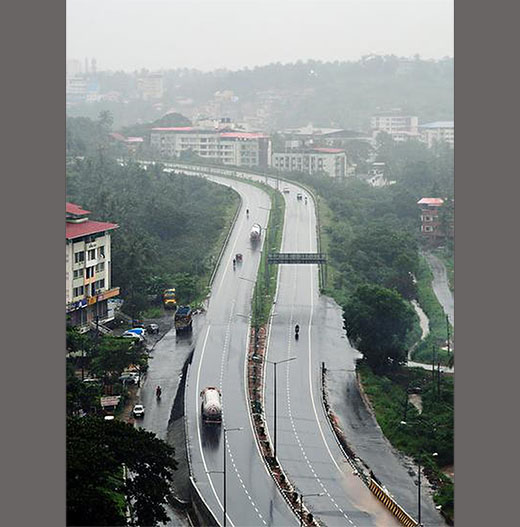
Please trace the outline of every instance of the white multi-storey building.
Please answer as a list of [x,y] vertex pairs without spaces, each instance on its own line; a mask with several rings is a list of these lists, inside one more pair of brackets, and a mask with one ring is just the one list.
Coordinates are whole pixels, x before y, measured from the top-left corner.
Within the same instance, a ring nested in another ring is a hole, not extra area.
[[191,151],[203,158],[235,166],[266,167],[270,166],[271,150],[271,140],[269,136],[262,133],[250,132],[220,132],[212,130],[205,130],[192,127],[176,127],[162,128],[151,129],[150,145],[163,155],[171,157],[179,157],[182,152]]
[[419,138],[418,116],[403,115],[398,110],[393,110],[376,114],[371,118],[371,126],[374,137],[380,132],[384,132],[394,137],[395,140],[402,141],[412,138]]
[[324,172],[333,177],[345,177],[347,174],[347,158],[344,150],[335,148],[313,148],[309,150],[281,152],[274,152],[272,155],[272,164],[273,168],[283,171],[292,171],[303,172],[311,174],[319,172]]
[[87,330],[96,320],[101,323],[110,320],[111,316],[108,310],[108,299],[119,295],[119,287],[113,287],[111,283],[111,231],[119,226],[117,224],[90,220],[87,216],[89,212],[72,203],[66,203],[66,310],[72,324]]
[[443,141],[454,147],[454,121],[438,121],[436,122],[428,123],[420,126],[422,140],[427,143],[429,148],[431,148],[435,142],[439,142]]

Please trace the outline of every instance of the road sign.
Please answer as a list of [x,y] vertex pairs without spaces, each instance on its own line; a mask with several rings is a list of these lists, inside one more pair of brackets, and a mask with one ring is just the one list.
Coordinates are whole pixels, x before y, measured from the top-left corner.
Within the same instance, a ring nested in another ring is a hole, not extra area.
[[325,264],[327,260],[325,253],[272,253],[268,255],[267,260],[268,264]]

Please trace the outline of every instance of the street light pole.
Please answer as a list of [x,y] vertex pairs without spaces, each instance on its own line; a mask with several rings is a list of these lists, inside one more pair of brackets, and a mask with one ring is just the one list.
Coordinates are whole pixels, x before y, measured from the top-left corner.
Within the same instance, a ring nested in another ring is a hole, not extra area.
[[297,358],[295,357],[290,357],[290,358],[277,361],[271,361],[267,360],[267,362],[274,365],[274,458],[276,461],[277,443],[277,401],[276,368],[278,364],[291,361]]
[[320,493],[300,494],[300,527],[304,526],[303,525],[303,499],[304,497],[321,496],[325,494],[322,492]]

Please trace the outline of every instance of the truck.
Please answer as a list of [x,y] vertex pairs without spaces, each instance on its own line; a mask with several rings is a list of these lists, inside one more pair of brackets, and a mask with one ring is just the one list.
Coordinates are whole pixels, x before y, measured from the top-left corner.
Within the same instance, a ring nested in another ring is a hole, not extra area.
[[202,399],[201,406],[201,415],[203,423],[208,424],[222,424],[222,413],[221,394],[218,388],[209,386],[203,389],[200,394]]
[[250,240],[254,242],[258,241],[260,239],[261,233],[261,227],[258,223],[254,223],[252,227],[250,233]]
[[170,288],[163,291],[162,298],[163,305],[165,309],[176,309],[177,305],[176,291],[175,288]]
[[192,331],[192,309],[188,306],[179,306],[175,314],[174,320],[175,328],[177,332],[188,331]]

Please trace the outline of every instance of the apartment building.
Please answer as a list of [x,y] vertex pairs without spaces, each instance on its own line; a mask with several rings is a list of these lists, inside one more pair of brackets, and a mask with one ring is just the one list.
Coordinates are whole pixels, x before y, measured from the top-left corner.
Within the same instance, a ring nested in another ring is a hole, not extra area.
[[384,132],[392,136],[396,141],[404,141],[413,138],[419,138],[418,116],[405,115],[400,112],[400,110],[390,110],[390,111],[378,113],[371,117],[371,127],[374,138],[379,132]]
[[446,233],[440,217],[441,211],[446,202],[441,198],[423,198],[416,203],[419,205],[421,213],[421,237],[431,245],[437,245],[442,241],[446,239],[446,234],[451,237],[453,236],[453,225],[449,225],[449,232]]
[[72,324],[86,330],[95,323],[97,318],[100,323],[106,322],[113,317],[108,308],[108,299],[113,298],[119,295],[119,287],[114,287],[111,282],[111,231],[117,228],[117,224],[90,220],[88,216],[90,212],[73,203],[66,203],[66,312]]
[[182,151],[191,151],[209,161],[214,161],[229,165],[264,168],[270,166],[271,152],[271,140],[269,136],[259,132],[243,132],[206,130],[193,127],[175,127],[163,128],[159,127],[151,129],[150,145],[163,155],[171,157],[179,157]]
[[421,138],[428,146],[430,148],[437,142],[446,142],[452,147],[454,147],[454,121],[435,121],[437,122],[427,123],[420,126]]
[[272,155],[272,164],[273,168],[283,171],[292,171],[303,172],[311,174],[319,172],[324,172],[333,177],[346,177],[347,173],[347,158],[344,150],[335,148],[318,147],[299,151],[275,152]]

